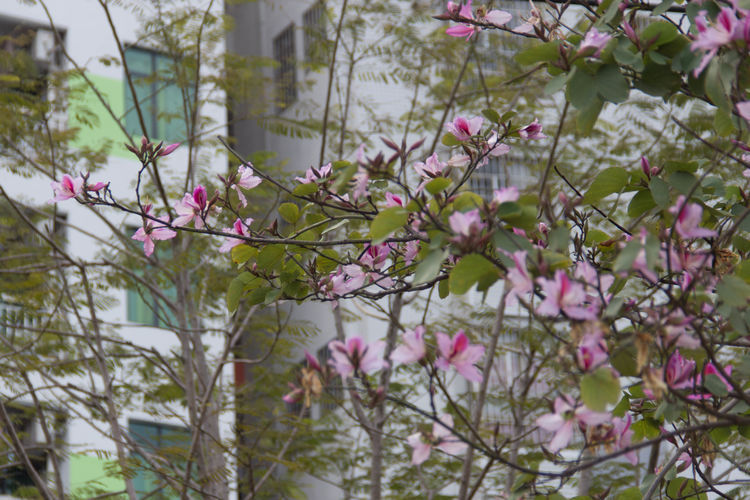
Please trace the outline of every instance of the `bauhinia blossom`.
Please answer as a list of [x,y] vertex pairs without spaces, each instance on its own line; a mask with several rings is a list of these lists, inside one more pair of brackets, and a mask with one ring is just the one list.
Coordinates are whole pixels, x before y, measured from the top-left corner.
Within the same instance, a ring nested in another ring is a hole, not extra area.
[[535,119],[532,123],[520,129],[518,132],[521,138],[525,139],[530,140],[542,139],[548,137],[542,133],[543,126],[538,122],[538,119]]
[[478,209],[473,209],[473,210],[466,212],[455,211],[449,218],[449,224],[452,231],[460,237],[469,238],[479,234],[486,225],[482,221]]
[[434,153],[426,159],[425,162],[415,162],[413,166],[416,172],[423,180],[417,188],[417,193],[421,192],[424,187],[431,179],[442,176],[443,170],[447,164],[439,160],[437,153]]
[[305,408],[311,407],[311,400],[312,396],[319,397],[322,393],[323,387],[318,374],[323,371],[317,360],[305,349],[305,356],[308,362],[308,366],[303,368],[298,378],[299,388],[290,382],[289,385],[292,391],[284,396],[283,401],[289,404],[293,404],[303,400]]
[[239,166],[235,183],[232,186],[236,191],[238,195],[240,203],[243,207],[247,207],[247,200],[241,189],[252,189],[258,186],[262,182],[262,178],[254,175],[253,167],[249,162],[248,164]]
[[492,201],[493,205],[499,205],[505,202],[513,202],[518,201],[520,195],[518,188],[514,186],[509,186],[511,187],[502,188],[498,190],[494,190],[493,195]]
[[533,292],[533,282],[527,270],[526,262],[527,252],[519,250],[510,255],[514,262],[515,267],[509,269],[506,276],[507,280],[512,284],[506,298],[506,303],[513,305],[517,303],[518,297],[526,297]]
[[576,352],[576,356],[578,365],[583,371],[588,372],[592,371],[607,362],[609,357],[607,345],[603,337],[603,332],[598,327],[593,331],[589,331],[583,336]]
[[581,320],[592,320],[597,318],[596,312],[589,307],[585,307],[586,295],[583,285],[577,282],[571,280],[563,270],[556,271],[553,281],[543,278],[538,278],[538,282],[541,286],[545,296],[544,300],[537,309],[537,313],[552,317],[557,316],[561,311],[571,318]]
[[498,27],[503,26],[512,20],[512,16],[509,12],[501,10],[493,9],[488,12],[485,16],[485,21]]
[[[477,26],[466,23],[462,23],[446,29],[446,34],[456,37],[460,37],[470,39],[473,35],[482,29]],[[471,3],[472,5],[472,0],[468,0],[460,9],[458,13],[461,18],[473,21],[475,19],[472,10]],[[448,12],[455,12],[455,7],[448,5]]]
[[[248,218],[243,221],[238,217],[231,227],[225,228],[223,232],[230,235],[246,236],[250,236],[250,232],[249,227],[254,219]],[[220,254],[228,252],[233,248],[246,242],[245,240],[237,238],[227,237],[222,245],[219,249]]]
[[689,360],[681,356],[679,350],[677,350],[670,356],[664,371],[664,379],[667,385],[673,389],[683,389],[692,387],[693,383],[693,375],[696,364],[694,360]]
[[174,143],[160,149],[157,155],[161,157],[166,156],[170,154],[180,146],[180,143]]
[[608,412],[595,412],[586,408],[583,404],[578,404],[569,396],[565,395],[555,399],[554,406],[554,413],[549,413],[541,416],[536,420],[536,424],[543,429],[555,433],[547,447],[551,453],[555,453],[569,444],[572,438],[575,427],[580,424],[587,425],[598,425],[608,421],[612,418]]
[[690,47],[692,51],[705,51],[704,56],[698,66],[693,73],[696,78],[705,68],[721,47],[730,43],[734,38],[739,22],[733,9],[723,6],[713,25],[709,27],[706,17],[707,11],[701,11],[695,19],[695,25],[698,32],[695,40],[691,43]]
[[451,122],[444,125],[444,128],[450,133],[455,136],[458,141],[465,141],[478,134],[481,129],[484,119],[479,116],[468,119],[459,115]]
[[368,344],[360,336],[354,336],[347,339],[346,343],[336,340],[330,342],[328,346],[331,354],[331,358],[328,362],[338,374],[344,379],[359,371],[364,374],[368,374],[381,369],[388,367],[388,363],[379,356],[385,347],[385,342],[379,341]]
[[[144,252],[146,256],[152,255],[155,247],[154,240],[167,240],[175,237],[177,233],[168,227],[169,221],[169,217],[166,215],[158,218],[158,221],[148,218],[144,218],[144,226],[139,228],[132,237],[132,239],[144,242]],[[145,215],[150,215],[152,205],[149,204],[143,207]]]
[[318,169],[311,167],[305,172],[305,177],[294,177],[299,182],[305,184],[311,183],[321,179],[324,179],[330,176],[332,172],[332,164],[328,163],[327,165],[323,166]]
[[675,226],[675,230],[682,239],[690,239],[712,237],[718,235],[715,231],[705,228],[699,227],[702,217],[703,209],[699,204],[687,202],[684,195],[680,195],[677,200],[674,206],[670,207],[669,212],[676,216]]
[[463,330],[459,330],[452,340],[447,334],[440,332],[436,332],[439,356],[435,363],[436,367],[442,370],[448,371],[451,365],[466,379],[473,382],[481,382],[483,378],[482,373],[473,365],[483,356],[485,348],[482,345],[471,345]]
[[52,182],[51,186],[56,196],[47,202],[50,204],[74,198],[83,192],[84,179],[80,176],[73,178],[69,174],[64,174],[60,182]]
[[425,330],[424,326],[420,325],[413,330],[408,330],[402,334],[402,339],[404,343],[396,348],[391,355],[392,361],[404,364],[410,364],[421,360],[426,354],[426,349],[424,341],[424,336]]
[[[737,110],[740,116],[746,121],[750,122],[750,101],[745,101],[736,103]],[[744,162],[744,157],[743,160]]]
[[466,449],[467,445],[454,435],[448,428],[453,428],[454,424],[451,414],[442,414],[439,419],[444,425],[434,422],[432,432],[429,436],[420,432],[410,435],[407,439],[407,443],[413,448],[412,465],[419,465],[428,459],[433,447],[438,449],[448,454],[457,455],[461,453]]
[[178,215],[173,222],[174,226],[179,227],[183,226],[194,220],[195,229],[201,229],[204,225],[203,219],[207,214],[206,212],[208,203],[207,192],[204,186],[198,185],[194,190],[192,194],[186,193],[181,201],[178,202],[174,207]]
[[606,33],[601,33],[593,26],[586,34],[583,41],[580,46],[579,51],[580,53],[588,52],[588,49],[594,49],[590,51],[594,57],[599,57],[603,49],[607,44],[611,40],[612,36]]

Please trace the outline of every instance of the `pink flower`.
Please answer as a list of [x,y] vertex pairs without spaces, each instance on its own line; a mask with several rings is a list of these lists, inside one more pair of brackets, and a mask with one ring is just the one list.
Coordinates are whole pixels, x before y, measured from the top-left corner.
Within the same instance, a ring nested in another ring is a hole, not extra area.
[[537,118],[533,122],[525,127],[521,128],[518,132],[521,138],[529,140],[542,139],[548,137],[542,133],[543,126],[539,123]]
[[95,182],[97,183],[87,185],[86,188],[87,191],[92,191],[97,192],[99,191],[108,185],[108,183],[102,182]]
[[581,53],[587,52],[588,49],[593,49],[591,52],[594,57],[599,57],[603,49],[607,44],[611,40],[612,36],[606,33],[601,33],[593,26],[586,34],[582,43],[580,46],[579,51]]
[[[224,233],[232,235],[232,234],[240,236],[250,236],[250,232],[249,227],[254,220],[251,218],[247,218],[244,222],[239,218],[237,218],[232,227],[224,229]],[[220,254],[228,252],[233,248],[246,242],[245,240],[231,237],[226,237],[225,241],[219,249]]]
[[437,153],[433,153],[430,157],[427,158],[425,162],[415,162],[413,166],[415,170],[423,179],[417,189],[417,193],[421,192],[425,185],[432,179],[441,176],[446,165],[446,163],[439,160]]
[[506,24],[512,20],[512,16],[509,12],[501,10],[493,9],[488,12],[485,17],[485,21],[496,26],[502,26]]
[[352,199],[356,201],[356,200],[361,198],[365,198],[370,195],[367,189],[369,179],[369,172],[360,166],[357,171],[352,178],[354,185],[352,192]]
[[477,382],[481,382],[483,378],[481,372],[473,365],[484,355],[484,347],[480,345],[471,345],[463,330],[459,330],[452,340],[449,336],[441,332],[436,332],[439,356],[435,363],[436,367],[443,370],[448,371],[451,365],[465,378],[470,381]]
[[389,207],[399,206],[403,207],[404,205],[403,200],[398,196],[388,191],[385,193],[386,205],[387,209]]
[[516,266],[508,270],[506,278],[511,282],[511,287],[506,299],[508,305],[515,305],[519,296],[525,296],[533,291],[533,282],[527,270],[526,262],[527,252],[519,250],[510,255]]
[[579,367],[586,372],[592,371],[607,362],[608,358],[608,349],[601,330],[597,327],[594,331],[590,331],[583,336],[576,353],[577,361]]
[[693,374],[695,370],[695,361],[686,359],[682,357],[678,350],[676,350],[670,357],[664,371],[664,378],[667,385],[673,389],[683,389],[692,387],[693,383]]
[[[486,145],[484,145],[483,149],[489,156],[493,157],[497,157],[502,156],[510,152],[511,148],[506,144],[499,142],[499,140],[497,132],[493,131],[488,138]],[[486,164],[486,157],[485,162]]]
[[454,155],[448,160],[447,165],[452,167],[461,168],[470,164],[471,158],[469,155],[461,154],[463,155]]
[[478,208],[467,212],[455,211],[449,218],[449,224],[452,231],[461,237],[468,238],[479,234],[485,226],[481,219]]
[[52,182],[51,186],[55,195],[53,199],[49,200],[48,203],[54,203],[67,200],[75,197],[82,193],[84,181],[80,175],[74,179],[69,174],[64,174],[60,182]]
[[460,37],[464,38],[469,39],[476,33],[481,29],[478,27],[466,24],[459,24],[454,26],[453,26],[446,29],[446,34],[455,37]]
[[730,43],[735,39],[745,39],[744,26],[748,22],[746,17],[744,24],[737,19],[734,10],[723,6],[716,19],[716,22],[709,28],[706,17],[707,11],[701,11],[695,19],[695,25],[698,32],[696,39],[692,42],[690,47],[692,51],[696,51],[701,50],[706,51],[698,67],[694,70],[693,74],[697,77],[705,68],[721,47]]
[[697,238],[712,237],[718,235],[715,231],[705,228],[699,227],[702,217],[702,208],[699,204],[686,202],[685,195],[680,195],[677,200],[675,205],[669,208],[669,212],[676,216],[675,231],[684,239],[692,239]]
[[583,305],[586,300],[586,295],[583,286],[579,283],[572,281],[563,270],[557,270],[553,280],[549,280],[542,278],[537,279],[545,295],[545,299],[539,306],[536,311],[540,314],[553,317],[559,315],[561,310],[568,316],[573,319],[584,320],[591,320],[596,319],[597,315],[591,308],[583,307]]
[[295,179],[301,183],[306,184],[322,179],[329,177],[332,171],[332,164],[328,162],[328,164],[318,169],[311,167],[305,172],[305,177],[295,177]]
[[424,326],[420,325],[413,330],[408,330],[401,336],[404,344],[397,347],[390,356],[392,361],[404,364],[410,364],[420,360],[426,355],[426,349],[424,341],[424,336],[425,330]]
[[[631,442],[634,432],[631,428],[632,418],[629,413],[626,420],[618,417],[615,417],[612,422],[614,427],[613,430],[615,439],[614,448],[617,450],[625,449],[631,446]],[[638,457],[635,450],[630,450],[624,456],[634,467],[638,462]]]
[[158,152],[157,156],[163,157],[161,156],[166,156],[170,154],[180,146],[180,143],[174,143],[165,147]]
[[205,187],[198,185],[194,190],[192,194],[186,193],[181,201],[174,206],[178,216],[173,222],[174,226],[179,227],[183,226],[194,220],[194,225],[196,229],[201,229],[204,225],[203,217],[207,215],[206,211],[207,205],[207,193]]
[[247,207],[247,200],[240,188],[245,189],[252,189],[258,186],[262,181],[261,177],[253,175],[252,165],[249,162],[248,164],[239,166],[235,183],[232,186],[236,191],[238,195],[240,203],[243,207]]
[[410,435],[407,439],[407,443],[413,448],[412,465],[419,465],[428,459],[433,447],[452,455],[456,455],[461,453],[466,449],[467,445],[461,441],[445,427],[453,428],[454,423],[451,415],[447,414],[442,414],[439,419],[445,426],[438,423],[434,423],[431,435],[424,435],[420,432]]
[[[159,217],[157,222],[147,217],[144,219],[145,225],[137,230],[132,237],[132,239],[144,242],[144,252],[146,256],[152,255],[155,247],[154,240],[166,240],[174,238],[177,233],[168,227],[169,219],[167,215]],[[151,204],[144,206],[144,213],[149,216],[152,207]]]
[[492,202],[495,205],[499,205],[505,202],[513,202],[518,201],[519,197],[519,192],[518,188],[514,186],[509,186],[511,187],[502,188],[498,190],[494,190],[494,194]]
[[447,131],[455,136],[458,141],[465,141],[478,134],[481,129],[484,119],[478,116],[470,119],[458,116],[451,122],[444,125],[444,127]]
[[408,242],[404,244],[403,252],[404,264],[407,265],[411,264],[418,254],[419,252],[419,243],[416,239]]
[[[750,122],[750,101],[744,101],[736,103],[737,110],[740,116],[745,120]],[[747,19],[750,21],[750,15]]]
[[379,357],[385,346],[385,342],[379,340],[368,345],[360,336],[355,336],[347,339],[346,343],[336,340],[330,342],[328,346],[332,357],[328,362],[344,380],[359,370],[364,374],[368,374],[378,370],[386,368],[389,366],[387,362]]
[[576,425],[598,425],[608,421],[612,418],[608,412],[595,412],[588,409],[584,406],[576,403],[570,396],[565,395],[555,399],[554,406],[554,413],[549,413],[541,416],[536,420],[536,424],[543,429],[555,433],[551,441],[547,447],[551,453],[555,453],[569,444],[573,434],[574,429]]

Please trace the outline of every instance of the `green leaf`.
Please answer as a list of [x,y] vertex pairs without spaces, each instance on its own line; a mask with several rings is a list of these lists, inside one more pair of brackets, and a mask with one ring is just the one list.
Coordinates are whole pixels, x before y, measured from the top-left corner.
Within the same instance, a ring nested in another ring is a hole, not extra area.
[[570,235],[569,228],[565,226],[558,226],[550,232],[548,237],[549,249],[558,252],[568,252],[570,243]]
[[316,269],[323,274],[327,274],[332,272],[338,265],[339,254],[334,250],[330,249],[327,249],[320,251],[316,261]]
[[239,304],[240,299],[243,293],[245,285],[244,281],[238,278],[234,278],[230,283],[227,291],[226,298],[227,308],[230,313],[233,313],[237,308]]
[[482,110],[482,114],[490,121],[494,123],[498,123],[500,120],[500,115],[493,109],[484,109],[486,110]]
[[256,260],[259,268],[263,270],[271,270],[281,259],[284,255],[285,251],[285,246],[281,244],[268,245],[260,251]]
[[491,274],[499,276],[498,269],[490,262],[482,256],[478,254],[469,254],[460,259],[450,274],[449,280],[450,284],[450,292],[457,295],[463,295],[478,281],[486,275]]
[[438,287],[438,294],[441,299],[444,299],[449,296],[450,292],[449,279],[444,279],[439,282]]
[[589,229],[586,235],[586,238],[583,245],[590,247],[597,245],[610,239],[612,237],[603,231],[598,229]]
[[715,130],[720,136],[725,137],[733,134],[736,130],[732,115],[728,108],[719,107],[716,111],[714,116],[713,125]]
[[552,95],[556,93],[564,87],[567,81],[569,75],[568,73],[564,73],[554,77],[545,85],[544,92],[545,95]]
[[595,95],[594,98],[590,101],[589,105],[579,111],[576,121],[577,130],[582,134],[587,135],[591,133],[605,102]]
[[630,271],[635,260],[643,247],[641,243],[638,239],[634,239],[629,242],[626,245],[620,252],[617,257],[613,266],[613,272],[617,273],[625,271]]
[[521,205],[515,202],[504,202],[499,205],[496,214],[496,216],[501,219],[516,217],[522,216],[523,212]]
[[412,285],[416,285],[427,282],[435,278],[439,273],[442,266],[442,263],[448,254],[448,250],[436,249],[430,252],[417,266],[414,275]]
[[582,110],[588,108],[592,101],[597,98],[592,90],[596,84],[594,77],[586,71],[580,68],[575,68],[568,81],[566,92],[566,97],[577,109]]
[[611,194],[621,191],[627,184],[629,179],[627,171],[619,167],[613,167],[603,170],[598,174],[585,194],[583,198],[583,203],[594,203]]
[[657,177],[653,177],[649,183],[649,188],[651,192],[654,202],[661,208],[666,208],[669,204],[669,185],[662,179]]
[[643,496],[640,491],[640,489],[636,486],[628,488],[618,494],[615,498],[615,500],[642,500]]
[[554,61],[560,58],[560,52],[559,47],[561,43],[558,39],[547,43],[535,45],[516,54],[514,58],[520,65],[529,65],[540,62],[545,62]]
[[714,396],[721,397],[726,397],[729,393],[729,391],[722,380],[715,374],[712,373],[705,376],[703,380],[703,386],[711,392]]
[[679,74],[674,72],[667,66],[657,64],[652,62],[646,65],[645,69],[641,72],[641,79],[635,82],[635,87],[647,94],[659,97],[663,97],[674,93],[681,87],[682,79]]
[[652,12],[652,16],[660,16],[666,12],[671,7],[675,0],[663,0]]
[[720,58],[714,57],[705,73],[704,87],[707,96],[715,106],[725,109],[729,109],[730,105],[727,93],[727,89],[722,79],[722,62]]
[[748,298],[750,298],[750,285],[740,278],[733,275],[726,275],[721,281],[716,288],[718,294],[722,301],[726,304],[733,307],[743,307],[747,305]]
[[605,411],[608,404],[615,404],[621,399],[621,394],[619,380],[613,377],[611,369],[605,367],[601,367],[592,373],[588,373],[582,378],[580,387],[581,397],[585,405],[592,410],[597,411]]
[[595,76],[596,89],[598,93],[604,100],[616,103],[620,103],[627,100],[630,88],[627,80],[622,74],[617,65],[611,64],[600,67]]
[[[667,182],[679,192],[682,194],[686,195],[690,194],[697,181],[696,177],[688,172],[681,171],[677,171],[669,176]],[[694,194],[700,194],[697,190]]]
[[447,133],[445,134],[444,134],[441,140],[442,144],[449,147],[452,147],[460,145],[461,143],[453,134]]
[[461,211],[465,211],[473,209],[479,207],[483,205],[484,201],[481,196],[475,193],[468,191],[464,191],[457,196],[453,202],[454,209]]
[[452,180],[448,178],[442,177],[437,177],[428,182],[425,186],[425,188],[429,193],[434,195],[444,190],[452,184]]
[[635,376],[638,374],[637,359],[637,354],[635,346],[632,342],[625,345],[617,347],[612,354],[611,359],[612,365],[624,376]]
[[231,253],[232,260],[237,264],[243,264],[253,258],[258,254],[258,250],[248,245],[243,244],[232,248]]
[[370,231],[370,236],[373,240],[372,244],[379,244],[389,237],[392,233],[401,228],[407,223],[408,215],[408,211],[401,206],[397,206],[387,208],[379,213],[374,219],[371,224]]
[[318,185],[313,182],[308,183],[300,184],[293,189],[293,195],[301,197],[308,196],[314,193],[318,190]]
[[650,47],[653,48],[669,43],[680,35],[675,24],[671,22],[663,21],[658,21],[649,23],[640,35],[640,39],[650,43],[652,39],[656,39]]
[[298,206],[296,204],[287,202],[280,205],[278,211],[282,218],[286,221],[291,224],[295,224],[299,218],[300,214]]
[[731,427],[720,427],[712,430],[709,433],[712,440],[718,445],[722,444],[724,442],[730,437],[731,433]]
[[637,192],[629,204],[627,212],[629,217],[635,218],[656,206],[656,204],[651,194],[648,190],[644,189]]

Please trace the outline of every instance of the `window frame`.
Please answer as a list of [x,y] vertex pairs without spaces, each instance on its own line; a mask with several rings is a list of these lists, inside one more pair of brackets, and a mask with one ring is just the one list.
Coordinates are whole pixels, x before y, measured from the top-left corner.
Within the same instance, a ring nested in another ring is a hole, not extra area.
[[274,81],[276,92],[277,111],[281,112],[287,109],[298,100],[297,86],[296,63],[297,58],[296,49],[296,32],[294,23],[290,23],[274,37],[272,43],[273,57],[277,64],[274,70]]

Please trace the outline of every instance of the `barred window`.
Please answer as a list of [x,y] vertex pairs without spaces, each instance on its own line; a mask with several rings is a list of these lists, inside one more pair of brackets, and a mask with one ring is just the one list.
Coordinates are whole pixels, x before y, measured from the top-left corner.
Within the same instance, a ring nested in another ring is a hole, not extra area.
[[[320,408],[320,416],[323,417],[328,413],[334,411],[338,408],[338,403],[344,396],[344,391],[342,379],[337,377],[327,386],[321,399]],[[331,356],[327,343],[317,351],[317,357],[321,365],[322,366],[326,366]]]
[[290,106],[297,98],[295,58],[295,37],[294,26],[292,23],[273,39],[273,55],[277,65],[275,71],[275,80],[277,95],[278,110],[283,110]]
[[323,1],[318,1],[303,13],[303,22],[304,48],[305,62],[311,63],[324,64],[326,61],[326,25],[325,6]]
[[490,158],[487,164],[476,169],[473,173],[470,179],[470,189],[487,200],[491,200],[493,196],[494,190],[511,186],[515,186],[521,189],[527,186],[530,181],[530,176],[528,168],[519,158],[515,158],[509,155],[505,155],[498,157]]

